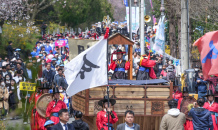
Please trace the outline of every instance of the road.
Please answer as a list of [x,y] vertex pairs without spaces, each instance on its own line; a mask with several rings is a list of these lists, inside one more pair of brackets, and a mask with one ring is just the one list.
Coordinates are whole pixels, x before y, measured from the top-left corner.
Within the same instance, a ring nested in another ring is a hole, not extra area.
[[[28,123],[27,125],[23,125],[23,119],[13,120],[8,119],[5,121],[3,121],[4,126],[5,124],[6,130],[30,130],[30,124]],[[70,118],[68,122],[68,123],[72,123],[72,121],[76,120],[74,118]],[[0,128],[1,126],[1,120],[0,122]]]

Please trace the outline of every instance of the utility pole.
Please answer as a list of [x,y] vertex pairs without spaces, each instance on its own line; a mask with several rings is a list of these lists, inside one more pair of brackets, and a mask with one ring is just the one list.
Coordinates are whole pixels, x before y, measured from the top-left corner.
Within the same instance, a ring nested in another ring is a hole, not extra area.
[[140,29],[141,27],[140,32],[140,40],[141,54],[142,56],[145,52],[144,44],[145,46],[144,37],[145,37],[144,34],[144,0],[141,0],[141,1],[140,5],[141,3],[140,11],[141,9],[141,13],[140,22],[141,20],[140,25]]
[[188,69],[189,58],[188,49],[189,51],[188,38],[188,17],[187,13],[188,15],[187,8],[187,0],[181,0],[181,58],[182,72],[183,72],[187,69]]
[[[161,0],[161,5],[160,9],[161,13],[161,19],[163,19],[164,15],[165,9],[164,4],[164,0]],[[164,48],[163,53],[163,65],[165,65],[166,58],[165,53],[165,39],[164,41],[164,46],[163,50]],[[163,21],[165,20],[161,20]]]
[[141,23],[141,19],[140,21],[141,17],[141,0],[139,0],[139,4],[138,2],[139,8],[139,27],[138,36],[139,34],[141,38],[141,33],[140,35],[141,29],[141,25],[140,27]]
[[131,3],[132,5],[132,0],[129,0],[129,33],[130,37],[129,35],[130,40],[132,40],[132,8]]

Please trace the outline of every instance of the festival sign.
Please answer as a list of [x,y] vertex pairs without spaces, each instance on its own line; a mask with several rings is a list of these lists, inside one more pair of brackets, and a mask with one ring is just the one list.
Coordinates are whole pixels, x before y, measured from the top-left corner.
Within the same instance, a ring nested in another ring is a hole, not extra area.
[[69,56],[70,60],[74,58],[79,54],[87,49],[99,41],[92,40],[88,40],[74,39],[69,39]]
[[19,87],[20,85],[20,90],[27,91],[35,91],[36,85],[36,83],[30,83],[24,82],[20,82]]
[[66,45],[66,40],[68,39],[59,39],[55,41],[55,46],[57,46],[62,47]]

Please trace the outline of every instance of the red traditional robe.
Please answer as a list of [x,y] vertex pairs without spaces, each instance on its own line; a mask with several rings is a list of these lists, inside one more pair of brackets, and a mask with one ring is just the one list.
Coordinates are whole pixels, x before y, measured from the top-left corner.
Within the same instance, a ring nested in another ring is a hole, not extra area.
[[172,93],[174,94],[172,95],[175,100],[176,98],[177,102],[181,97],[182,99],[182,93],[181,92],[177,90],[177,91]]
[[[107,124],[108,122],[108,117],[106,115],[107,112],[102,110],[103,111],[98,112],[96,120],[96,123],[98,130],[101,130],[101,128],[104,128],[104,130],[108,130]],[[115,118],[112,118],[110,114],[110,118],[109,116],[110,120],[109,122],[112,124],[115,124],[118,120],[118,118],[116,112],[112,111],[113,115],[114,113]]]
[[[190,120],[186,119],[186,121],[184,125],[184,130],[194,130],[193,124],[192,120]],[[178,101],[178,104],[177,109],[181,110],[180,109],[182,100],[184,99],[182,98],[181,97]]]
[[[214,102],[211,106],[208,102],[205,102],[203,108],[204,108],[210,111],[211,112],[213,112],[218,113],[218,103]],[[214,129],[212,130],[218,130],[218,122],[216,125],[215,115],[212,115],[211,113],[213,124]]]
[[[117,64],[114,63],[116,62],[112,62],[109,67],[110,69],[115,70],[117,68]],[[130,68],[130,62],[128,60],[125,64],[125,65],[124,69],[127,70],[131,69]],[[124,61],[125,61],[125,60],[124,59]],[[122,61],[121,60],[121,62],[122,62]],[[118,62],[118,64],[119,64],[119,63]]]
[[59,111],[59,110],[63,109],[67,109],[67,107],[65,103],[63,101],[59,100],[58,101],[56,105],[55,104],[55,100],[54,100],[50,102],[47,107],[46,112],[46,117],[50,117],[50,121],[51,119],[54,123],[55,126],[58,122],[59,124],[59,117],[52,116],[52,113],[58,113]]
[[30,122],[31,126],[31,130],[38,130],[39,126],[38,125],[36,116],[38,113],[36,110],[35,117],[35,125],[34,122],[34,117],[33,110],[36,109],[36,104],[38,99],[42,94],[41,93],[39,94],[34,92],[29,99],[29,102],[33,101],[34,102],[34,106],[31,112],[31,121]]

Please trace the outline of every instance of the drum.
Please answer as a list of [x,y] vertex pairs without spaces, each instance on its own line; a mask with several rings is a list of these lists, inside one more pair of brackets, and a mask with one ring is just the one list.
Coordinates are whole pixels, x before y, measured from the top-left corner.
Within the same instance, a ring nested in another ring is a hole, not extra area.
[[197,102],[195,98],[190,96],[183,98],[183,99],[181,103],[180,111],[186,115],[186,119],[192,120],[192,117],[189,117],[188,114],[189,110],[188,112],[188,105],[190,104],[194,104],[192,103]]
[[39,114],[43,117],[45,118],[46,116],[45,117],[46,113],[47,106],[53,99],[52,94],[47,93],[49,94],[44,94],[39,97],[36,104],[36,109]]

